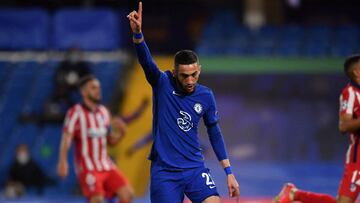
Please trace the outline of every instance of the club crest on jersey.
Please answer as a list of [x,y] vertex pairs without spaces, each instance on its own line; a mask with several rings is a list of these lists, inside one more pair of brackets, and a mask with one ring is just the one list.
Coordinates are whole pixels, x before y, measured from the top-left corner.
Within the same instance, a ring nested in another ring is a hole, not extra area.
[[353,192],[357,191],[356,190],[356,186],[357,187],[355,183],[352,183],[350,187],[350,191]]
[[342,101],[340,107],[341,111],[346,110],[348,106],[348,102],[346,101]]
[[193,127],[193,123],[191,121],[192,118],[191,118],[190,114],[184,111],[180,111],[180,115],[182,116],[181,118],[177,118],[177,123],[179,128],[184,131],[187,132]]
[[203,109],[201,104],[200,103],[196,103],[194,106],[194,111],[195,109],[196,113],[200,114],[202,112],[202,108]]

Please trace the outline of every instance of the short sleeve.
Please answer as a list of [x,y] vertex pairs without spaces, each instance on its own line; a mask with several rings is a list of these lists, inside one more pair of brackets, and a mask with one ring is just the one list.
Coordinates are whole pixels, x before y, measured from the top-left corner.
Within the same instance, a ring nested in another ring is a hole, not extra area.
[[219,121],[219,117],[217,108],[214,96],[212,92],[213,91],[209,91],[208,107],[205,113],[203,119],[204,117],[204,122],[206,126],[210,126],[215,124]]
[[341,95],[339,100],[340,104],[339,113],[340,115],[349,114],[353,114],[355,99],[355,94],[354,90],[350,87],[345,89],[344,89]]
[[76,124],[77,126],[79,122],[79,112],[76,107],[71,108],[67,113],[64,121],[63,132],[66,133],[74,134],[76,128]]

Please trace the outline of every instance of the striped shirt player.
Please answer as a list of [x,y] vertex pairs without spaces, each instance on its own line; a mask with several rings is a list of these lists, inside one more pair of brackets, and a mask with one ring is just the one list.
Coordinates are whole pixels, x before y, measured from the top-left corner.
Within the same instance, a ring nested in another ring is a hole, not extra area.
[[[350,143],[346,154],[345,161],[345,170],[343,178],[339,189],[339,193],[345,196],[354,198],[356,199],[360,190],[360,145],[360,129],[350,132],[349,133]],[[354,82],[350,82],[343,90],[340,99],[340,108],[339,113],[340,117],[343,116],[350,116],[354,119],[360,119],[360,86]]]
[[64,126],[63,131],[74,135],[75,149],[75,168],[78,173],[82,171],[108,171],[114,169],[115,167],[113,163],[110,159],[107,153],[107,136],[110,126],[110,116],[108,111],[103,105],[99,105],[95,113],[90,110],[83,104],[77,104],[68,111],[66,118]]
[[345,61],[344,66],[344,71],[350,80],[350,82],[343,90],[340,96],[339,102],[340,106],[339,111],[339,131],[342,133],[347,133],[350,137],[350,144],[346,154],[344,171],[341,183],[340,184],[337,197],[335,198],[330,195],[302,190],[296,187],[294,184],[290,183],[285,184],[278,196],[275,197],[274,202],[277,203],[290,203],[295,202],[318,203],[354,203],[359,195],[360,189],[360,169],[359,154],[360,118],[360,54],[348,57]]
[[62,140],[61,142],[58,169],[59,176],[64,177],[68,174],[67,157],[67,153],[73,140],[75,144],[75,170],[78,177],[83,194],[91,202],[103,202],[105,197],[110,198],[116,195],[119,197],[122,203],[131,202],[132,196],[132,190],[125,177],[116,167],[110,158],[107,153],[107,144],[116,144],[121,138],[123,131],[121,131],[121,123],[115,122],[120,133],[111,132],[111,117],[109,112],[106,107],[100,104],[101,95],[100,82],[92,75],[84,77],[80,82],[80,90],[83,98],[83,102],[75,105],[68,110],[64,123]]

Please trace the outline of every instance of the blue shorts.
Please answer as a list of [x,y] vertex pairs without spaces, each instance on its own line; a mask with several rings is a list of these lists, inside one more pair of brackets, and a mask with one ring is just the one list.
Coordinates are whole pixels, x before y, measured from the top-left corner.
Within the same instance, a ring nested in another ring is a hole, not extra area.
[[150,187],[151,197],[151,203],[182,203],[184,198],[184,194],[194,203],[200,203],[210,196],[219,196],[214,182],[211,177],[209,169],[202,167],[188,169],[178,170],[170,170],[163,167],[155,163],[152,163],[151,168],[151,183]]

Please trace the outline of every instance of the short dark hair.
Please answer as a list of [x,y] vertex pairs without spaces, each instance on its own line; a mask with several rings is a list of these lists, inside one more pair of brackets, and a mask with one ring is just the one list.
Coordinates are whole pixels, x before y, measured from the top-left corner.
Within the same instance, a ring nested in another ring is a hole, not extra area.
[[344,70],[347,76],[351,79],[353,78],[352,69],[353,65],[360,61],[360,54],[354,54],[356,55],[352,55],[347,58],[344,63]]
[[96,76],[92,74],[88,74],[90,75],[86,75],[79,79],[78,84],[78,88],[80,89],[86,85],[89,81],[93,80],[97,80]]
[[190,50],[181,50],[176,53],[174,59],[175,68],[176,70],[179,65],[187,65],[192,64],[198,62],[198,57],[196,53],[194,51]]

